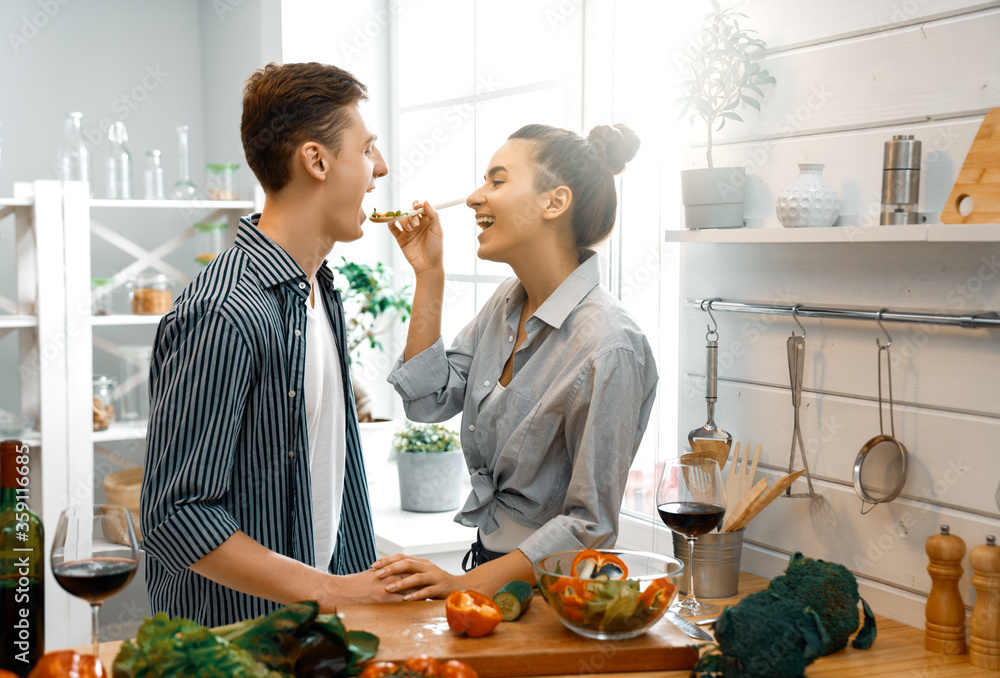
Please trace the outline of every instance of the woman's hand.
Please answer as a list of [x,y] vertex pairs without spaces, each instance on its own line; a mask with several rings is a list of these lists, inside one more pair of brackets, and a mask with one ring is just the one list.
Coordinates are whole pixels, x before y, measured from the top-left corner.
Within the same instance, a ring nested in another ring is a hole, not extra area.
[[429,598],[445,598],[451,591],[463,588],[460,576],[450,574],[425,559],[401,554],[397,554],[376,561],[373,565],[377,577],[386,580],[386,591],[390,593],[404,592],[403,600],[421,600]]
[[388,223],[387,226],[417,276],[423,273],[439,270],[443,267],[443,232],[438,214],[426,200],[422,204],[414,200],[413,209],[423,208],[424,212],[421,216],[404,217],[397,221]]

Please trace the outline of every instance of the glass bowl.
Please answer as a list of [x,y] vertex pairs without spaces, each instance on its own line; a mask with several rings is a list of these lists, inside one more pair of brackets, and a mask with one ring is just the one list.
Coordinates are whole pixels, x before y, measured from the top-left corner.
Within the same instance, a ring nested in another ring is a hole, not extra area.
[[34,417],[17,415],[6,413],[0,413],[0,439],[19,439],[29,432],[36,421]]
[[678,559],[653,553],[613,549],[592,549],[583,551],[565,551],[551,554],[538,560],[534,565],[539,588],[549,606],[567,628],[583,636],[596,639],[626,639],[642,635],[661,618],[674,598],[684,570],[684,564]]

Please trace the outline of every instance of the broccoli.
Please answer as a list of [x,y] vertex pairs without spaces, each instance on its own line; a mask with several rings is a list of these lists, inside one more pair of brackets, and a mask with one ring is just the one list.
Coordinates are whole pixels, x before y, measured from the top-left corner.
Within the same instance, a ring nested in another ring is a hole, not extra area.
[[749,595],[736,606],[725,608],[715,626],[715,635],[721,654],[705,654],[695,667],[692,676],[722,676],[726,678],[799,678],[807,665],[817,657],[828,639],[817,613],[795,599],[780,596],[768,589]]
[[[824,656],[845,648],[851,636],[859,627],[858,603],[860,599],[856,579],[846,567],[840,564],[807,558],[800,553],[794,553],[784,574],[772,580],[768,589],[780,595],[795,598],[818,613],[829,638],[820,655]],[[854,648],[867,649],[874,640],[874,618],[869,625],[870,610],[865,604],[866,629],[855,639]]]
[[[795,552],[784,575],[774,578],[767,589],[747,596],[737,606],[724,609],[715,626],[717,647],[702,656],[692,671],[691,677],[752,678],[798,678],[814,659],[842,649],[859,625],[857,606],[859,599],[857,583],[850,571],[842,565],[807,558]],[[851,645],[858,649],[869,649],[876,635],[874,614],[862,599],[865,623]]]

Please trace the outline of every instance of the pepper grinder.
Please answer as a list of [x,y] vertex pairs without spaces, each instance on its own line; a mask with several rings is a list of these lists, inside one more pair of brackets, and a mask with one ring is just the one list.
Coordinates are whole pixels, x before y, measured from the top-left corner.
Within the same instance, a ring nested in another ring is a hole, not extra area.
[[972,579],[977,595],[970,622],[970,662],[977,667],[992,670],[1000,670],[1000,550],[997,546],[995,536],[987,536],[986,543],[973,548],[970,553],[970,559],[974,573]]
[[919,197],[919,179],[921,163],[921,142],[914,139],[913,135],[894,135],[892,139],[884,143],[884,156],[882,190],[882,210],[880,218],[880,225],[917,224],[919,219],[917,208]]
[[949,525],[942,525],[940,534],[932,535],[926,540],[925,549],[930,559],[928,571],[932,579],[932,587],[926,603],[925,648],[930,651],[950,655],[965,654],[966,647],[965,609],[958,586],[963,570],[961,563],[966,551],[965,543],[960,537],[951,534]]

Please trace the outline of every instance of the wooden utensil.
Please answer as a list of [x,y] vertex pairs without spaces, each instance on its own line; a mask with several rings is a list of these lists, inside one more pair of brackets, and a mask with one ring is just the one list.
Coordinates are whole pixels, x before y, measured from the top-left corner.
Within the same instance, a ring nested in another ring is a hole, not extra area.
[[784,476],[779,480],[757,499],[739,522],[731,526],[730,531],[736,531],[742,528],[776,498],[800,476],[805,472],[805,468]]
[[[369,220],[375,223],[388,223],[405,219],[414,216],[419,216],[423,214],[423,208],[408,210],[399,210],[404,212],[401,216],[383,217],[373,217],[369,216]],[[432,206],[435,211],[441,210],[450,207],[466,203],[466,198],[460,198],[454,200]]]
[[757,445],[751,463],[750,456],[750,447],[749,442],[745,447],[742,459],[739,459],[739,452],[741,443],[737,442],[734,450],[726,483],[727,504],[731,506],[738,504],[745,494],[754,486],[758,462],[760,457],[761,446]]
[[739,524],[743,519],[754,503],[765,491],[767,487],[767,482],[766,478],[762,478],[758,483],[745,493],[732,511],[728,512],[728,515],[720,531],[725,532],[734,531],[733,526]]
[[[940,216],[941,223],[958,224],[993,224],[1000,223],[1000,108],[996,108],[987,113],[974,140]],[[960,206],[966,198],[971,198],[972,206],[968,213],[963,215],[964,207],[960,210]]]

